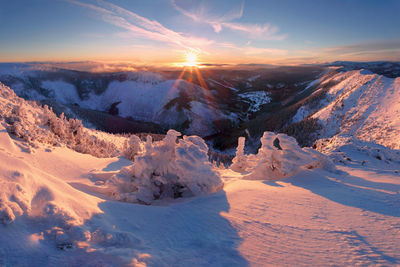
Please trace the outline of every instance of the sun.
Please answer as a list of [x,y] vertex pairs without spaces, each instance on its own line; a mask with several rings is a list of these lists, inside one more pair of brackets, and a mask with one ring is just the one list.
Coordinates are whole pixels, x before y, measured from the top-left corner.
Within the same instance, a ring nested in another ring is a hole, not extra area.
[[190,67],[194,67],[198,66],[197,58],[197,54],[193,52],[187,52],[185,56],[186,58],[186,62],[182,65]]

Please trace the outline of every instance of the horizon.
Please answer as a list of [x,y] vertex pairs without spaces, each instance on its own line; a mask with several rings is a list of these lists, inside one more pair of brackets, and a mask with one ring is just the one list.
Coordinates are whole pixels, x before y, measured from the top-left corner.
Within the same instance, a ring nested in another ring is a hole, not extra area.
[[281,65],[320,64],[337,61],[400,61],[400,29],[395,26],[400,24],[400,19],[396,14],[400,7],[400,1],[385,1],[384,6],[378,1],[342,0],[331,3],[287,0],[279,3],[240,0],[219,2],[205,1],[158,0],[142,3],[119,0],[110,1],[94,0],[64,0],[54,1],[42,0],[33,2],[23,1],[17,2],[6,0],[0,12],[0,32],[4,40],[0,45],[0,62],[50,63],[69,62],[127,62],[139,66],[162,66],[177,67],[187,64],[186,56],[193,53],[196,66],[213,65],[226,65],[230,66],[256,64]]

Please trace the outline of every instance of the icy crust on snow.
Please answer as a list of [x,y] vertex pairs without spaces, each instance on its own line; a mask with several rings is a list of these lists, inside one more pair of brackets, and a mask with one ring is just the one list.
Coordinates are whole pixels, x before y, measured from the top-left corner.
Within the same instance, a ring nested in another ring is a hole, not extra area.
[[262,145],[257,154],[246,155],[243,153],[244,149],[244,137],[239,138],[239,143],[236,155],[231,166],[231,169],[244,174],[243,178],[253,180],[267,180],[280,179],[294,175],[303,169],[309,169],[320,168],[332,171],[335,169],[333,164],[328,157],[315,150],[308,148],[300,148],[296,140],[292,137],[282,134],[276,134],[272,132],[265,132],[260,140]]
[[135,163],[131,166],[125,167],[118,172],[102,172],[92,173],[92,178],[97,186],[93,186],[92,190],[106,195],[116,200],[128,202],[150,204],[154,201],[160,199],[186,197],[216,192],[222,188],[223,184],[218,172],[213,167],[207,156],[208,148],[203,139],[197,136],[185,136],[177,142],[177,137],[182,134],[174,130],[169,130],[164,140],[152,143],[150,135],[145,143],[141,142],[138,138],[132,137],[130,141],[131,153]]

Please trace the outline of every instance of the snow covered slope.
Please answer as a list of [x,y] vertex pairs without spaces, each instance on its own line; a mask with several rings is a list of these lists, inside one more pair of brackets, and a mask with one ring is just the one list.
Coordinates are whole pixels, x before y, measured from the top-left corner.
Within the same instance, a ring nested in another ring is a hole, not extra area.
[[334,173],[316,169],[302,171],[290,178],[280,181],[251,181],[242,179],[243,174],[223,169],[219,170],[226,184],[223,191],[181,201],[161,202],[157,205],[149,206],[118,202],[89,190],[87,185],[93,184],[91,173],[112,172],[133,164],[122,158],[108,158],[102,159],[75,152],[64,147],[52,147],[40,146],[29,153],[20,149],[23,141],[12,138],[3,128],[0,132],[0,264],[8,266],[253,266],[366,265],[396,265],[400,263],[400,205],[400,180],[397,172],[400,166],[377,161],[362,167],[358,164],[339,166],[341,172]]
[[201,87],[183,80],[167,80],[156,83],[145,83],[134,81],[123,81],[125,82],[114,81],[109,84],[105,92],[100,95],[90,94],[88,99],[79,102],[81,106],[86,108],[106,111],[110,108],[112,104],[120,102],[117,106],[120,116],[125,117],[132,117],[137,120],[152,122],[158,123],[166,127],[172,127],[177,125],[181,125],[188,121],[189,128],[186,133],[191,134],[206,135],[214,133],[215,130],[213,124],[214,121],[226,118],[235,119],[234,115],[229,116],[220,111],[215,102],[209,100],[214,98],[213,93]]
[[317,107],[304,106],[299,109],[295,117],[296,121],[311,115],[315,118],[319,119],[323,125],[323,129],[321,133],[321,138],[326,138],[331,137],[337,134],[357,137],[358,139],[366,141],[372,141],[391,148],[400,149],[400,78],[388,78],[384,76],[372,73],[366,70],[353,70],[355,71],[340,72],[333,76],[323,77],[320,82],[321,89],[324,85],[331,83],[336,85],[329,86],[325,97]]

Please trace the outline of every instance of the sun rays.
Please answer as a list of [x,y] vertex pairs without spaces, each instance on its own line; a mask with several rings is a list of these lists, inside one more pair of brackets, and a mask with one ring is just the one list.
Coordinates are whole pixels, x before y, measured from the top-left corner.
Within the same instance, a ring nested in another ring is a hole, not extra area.
[[[206,80],[201,72],[203,66],[198,62],[198,58],[199,54],[195,52],[191,51],[184,52],[184,57],[185,61],[174,65],[183,69],[178,76],[170,90],[170,92],[168,95],[172,94],[178,90],[184,91],[182,93],[188,94],[188,98],[191,99],[191,102],[199,102],[203,103],[206,108],[209,112],[209,116],[213,117],[212,121],[216,120],[218,116],[219,105],[214,96],[208,85]],[[185,83],[183,88],[179,89],[180,84]],[[215,128],[213,127],[219,128],[218,125],[209,126]],[[207,72],[210,70],[204,70]]]

